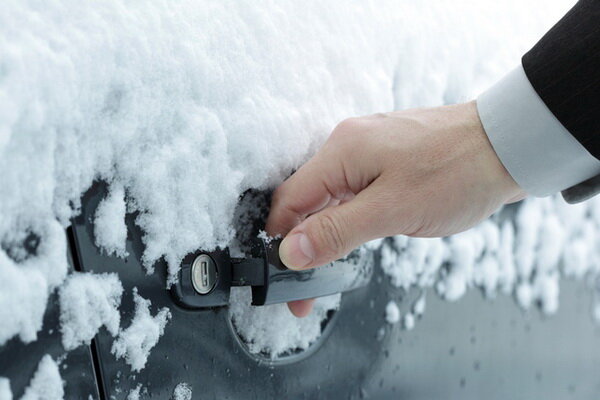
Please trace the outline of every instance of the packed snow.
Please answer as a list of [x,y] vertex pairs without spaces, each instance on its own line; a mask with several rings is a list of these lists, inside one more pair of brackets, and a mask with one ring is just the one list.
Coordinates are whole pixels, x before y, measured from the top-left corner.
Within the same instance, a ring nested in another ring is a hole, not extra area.
[[246,344],[249,351],[255,354],[263,354],[273,359],[294,350],[306,350],[321,334],[321,323],[326,317],[329,311],[336,310],[339,306],[341,297],[339,294],[323,297],[316,300],[313,311],[309,316],[300,319],[293,316],[285,304],[279,304],[256,307],[251,305],[251,292],[249,287],[233,287],[231,291],[230,310],[230,317],[235,328]]
[[119,330],[120,318],[119,308],[123,291],[123,287],[116,273],[105,274],[75,273],[69,276],[59,290],[60,316],[60,327],[63,347],[67,350],[71,350],[82,344],[88,344],[103,325],[112,336],[116,336]]
[[150,300],[145,299],[137,293],[137,288],[133,288],[133,294],[135,305],[135,314],[128,328],[120,330],[117,337],[113,343],[111,351],[117,359],[124,358],[127,364],[131,366],[132,371],[137,372],[144,368],[151,350],[156,345],[163,334],[166,326],[171,317],[169,309],[165,307],[159,310],[157,314],[153,317],[150,312],[151,303]]
[[33,377],[20,400],[62,400],[64,397],[64,383],[60,375],[58,364],[54,361],[50,355],[45,355],[38,364],[38,367]]
[[10,386],[10,380],[4,377],[0,377],[0,400],[12,400],[13,398],[12,392]]
[[187,383],[183,382],[177,385],[174,390],[173,395],[173,400],[192,400],[192,391],[191,387]]

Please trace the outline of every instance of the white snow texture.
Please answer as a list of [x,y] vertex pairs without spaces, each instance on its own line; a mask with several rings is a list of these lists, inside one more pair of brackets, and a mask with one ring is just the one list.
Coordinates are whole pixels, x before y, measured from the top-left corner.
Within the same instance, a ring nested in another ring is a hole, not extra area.
[[138,384],[135,388],[130,390],[127,396],[127,400],[140,400],[142,385],[140,384]]
[[100,248],[104,249],[110,254],[114,254],[120,257],[125,257],[128,255],[125,248],[127,236],[127,229],[125,224],[126,206],[124,188],[120,186],[113,185],[108,196],[100,202],[96,211],[94,223],[94,234],[96,243]]
[[0,377],[0,400],[12,400],[13,398],[12,392],[10,386],[10,380],[4,377]]
[[169,309],[165,307],[159,310],[157,314],[153,317],[150,313],[150,308],[151,304],[150,300],[145,299],[137,293],[137,288],[133,288],[133,294],[135,305],[135,313],[130,325],[127,329],[120,330],[118,336],[114,342],[111,351],[117,359],[124,358],[127,364],[131,366],[132,371],[137,372],[144,368],[151,350],[156,345],[163,334],[165,327],[171,316]]
[[386,321],[391,324],[394,324],[399,322],[401,316],[399,308],[396,302],[392,300],[391,299],[386,306],[385,311]]
[[119,308],[123,291],[121,283],[116,273],[107,274],[76,273],[69,275],[59,292],[60,313],[60,325],[63,347],[67,350],[71,350],[82,344],[88,344],[102,326],[106,327],[107,331],[114,336],[118,334],[120,319]]
[[[36,249],[38,255],[27,257],[23,254],[11,253],[12,258],[0,248],[0,322],[0,346],[17,334],[23,342],[27,343],[37,339],[37,333],[42,327],[42,322],[48,295],[65,278],[67,270],[66,247],[66,238],[63,230],[59,223],[54,220],[49,220],[46,226],[41,223],[33,228],[37,234],[44,236]],[[13,243],[19,243],[27,239],[28,232],[12,231],[3,236]],[[6,220],[3,215],[4,210],[2,206],[4,185],[0,185],[0,237],[3,237],[2,225]],[[20,253],[21,248],[15,244],[16,253]],[[0,166],[3,161],[0,155]]]
[[20,400],[62,400],[64,397],[64,383],[61,378],[58,365],[52,358],[50,355],[45,355],[38,364],[38,368]]
[[[505,218],[503,222],[493,223],[494,219],[486,221],[466,232],[444,239],[424,239],[403,237],[399,236],[382,244],[382,268],[390,276],[392,284],[406,289],[416,285],[422,288],[433,287],[442,298],[453,301],[463,296],[467,289],[478,287],[489,297],[494,297],[497,293],[514,294],[519,306],[528,310],[533,304],[539,304],[543,313],[550,314],[557,312],[559,301],[559,279],[561,275],[572,278],[588,278],[592,281],[600,277],[600,198],[576,205],[568,205],[558,198],[540,199],[528,199],[520,206],[513,221]],[[413,307],[416,315],[422,314],[419,299]]]
[[[0,8],[0,292],[0,345],[17,335],[25,342],[33,341],[40,328],[48,294],[64,280],[67,266],[64,228],[79,211],[81,196],[97,178],[109,182],[110,192],[94,218],[96,242],[108,253],[125,256],[124,211],[139,213],[135,221],[143,229],[145,248],[143,259],[150,272],[152,263],[164,255],[173,278],[182,257],[193,250],[228,245],[234,234],[231,222],[239,195],[250,188],[272,188],[312,155],[338,122],[346,117],[383,111],[458,102],[472,98],[521,61],[520,56],[572,5],[572,1],[469,0],[403,1],[386,0],[327,2],[268,1],[261,4],[247,0],[212,2],[183,1],[103,2],[6,0]],[[540,300],[547,313],[557,308],[559,260],[564,274],[580,278],[596,270],[598,263],[598,201],[567,208],[559,198],[527,201],[514,224],[489,221],[471,231],[446,240],[396,238],[393,246],[383,242],[384,267],[398,286],[433,286],[448,300],[459,298],[469,287],[480,286],[489,294],[515,291],[523,307]],[[135,371],[142,367],[169,316],[165,309],[152,320],[146,302],[138,299],[140,317],[116,339],[114,353],[127,359]],[[273,355],[290,346],[274,338]],[[254,350],[263,351],[265,344],[255,341]],[[248,324],[248,338],[257,328]],[[238,321],[248,320],[239,309]],[[290,344],[299,345],[292,334]]]
[[251,305],[251,292],[249,287],[232,287],[230,302],[230,317],[236,329],[242,336],[247,345],[250,352],[255,354],[262,353],[273,359],[291,350],[299,349],[303,350],[308,348],[321,334],[321,323],[325,318],[328,311],[338,309],[341,298],[340,294],[318,298],[315,303],[313,312],[305,318],[300,319],[293,316],[289,311],[286,304],[278,304],[256,307]]
[[174,390],[173,395],[173,400],[191,400],[192,398],[192,389],[187,383],[183,382],[177,385]]

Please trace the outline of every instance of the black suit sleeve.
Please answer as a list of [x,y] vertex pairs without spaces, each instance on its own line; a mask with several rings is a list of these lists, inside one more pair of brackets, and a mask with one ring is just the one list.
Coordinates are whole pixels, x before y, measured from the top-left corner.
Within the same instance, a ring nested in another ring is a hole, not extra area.
[[580,0],[532,49],[523,56],[522,64],[527,77],[538,94],[550,110],[570,133],[595,157],[600,159],[600,0]]
[[[596,158],[600,160],[600,0],[580,0],[522,59],[523,69],[534,89],[549,109],[567,130]],[[562,192],[567,202],[577,202],[582,201],[600,192],[600,176]]]

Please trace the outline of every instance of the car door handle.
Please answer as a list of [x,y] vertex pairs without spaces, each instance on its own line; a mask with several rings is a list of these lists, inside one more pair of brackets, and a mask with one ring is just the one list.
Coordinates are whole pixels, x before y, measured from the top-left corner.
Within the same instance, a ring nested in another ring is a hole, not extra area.
[[371,278],[373,266],[372,254],[366,249],[360,248],[352,252],[345,258],[326,265],[301,271],[291,270],[285,267],[279,257],[279,246],[282,241],[278,239],[266,240],[257,238],[251,245],[250,257],[244,258],[231,257],[228,249],[209,252],[198,251],[185,257],[182,262],[177,283],[173,284],[171,292],[177,304],[185,308],[198,309],[229,305],[229,290],[233,286],[250,286],[252,291],[252,304],[259,306],[323,296],[348,291],[365,286]]

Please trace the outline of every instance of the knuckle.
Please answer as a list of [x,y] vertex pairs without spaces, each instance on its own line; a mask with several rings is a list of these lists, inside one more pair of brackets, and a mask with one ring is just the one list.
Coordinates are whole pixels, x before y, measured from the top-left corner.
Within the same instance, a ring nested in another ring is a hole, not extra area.
[[339,123],[332,132],[332,136],[344,136],[355,133],[360,131],[362,127],[362,123],[360,118],[347,118]]
[[371,115],[371,118],[376,120],[380,120],[384,119],[389,118],[391,113],[379,112]]
[[283,184],[273,191],[271,198],[271,208],[280,206],[281,205],[284,198],[284,193],[285,189],[284,184]]
[[338,220],[329,214],[326,214],[319,217],[317,221],[318,234],[318,238],[323,247],[332,255],[340,254],[345,249],[345,241],[342,232],[341,225]]
[[364,134],[372,128],[372,123],[370,120],[363,118],[349,118],[339,123],[330,136],[332,143],[336,148],[350,150],[364,145],[367,135]]

